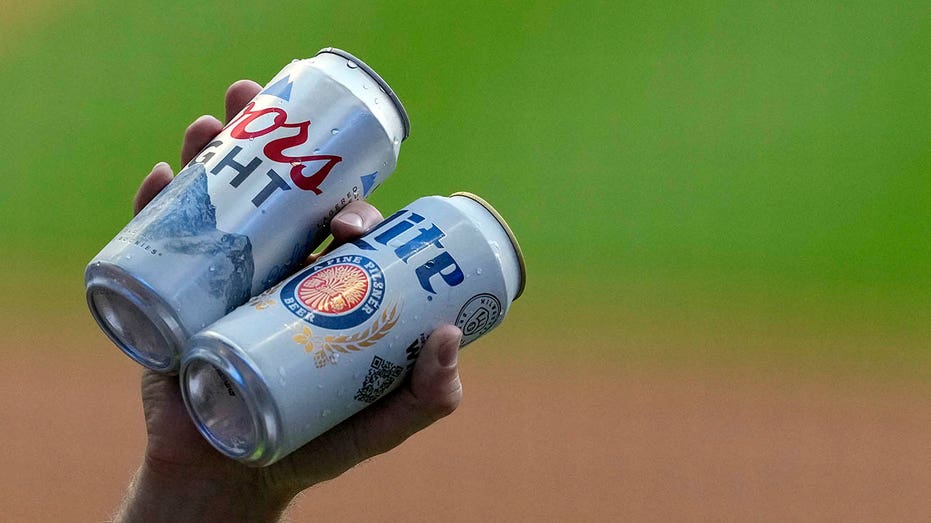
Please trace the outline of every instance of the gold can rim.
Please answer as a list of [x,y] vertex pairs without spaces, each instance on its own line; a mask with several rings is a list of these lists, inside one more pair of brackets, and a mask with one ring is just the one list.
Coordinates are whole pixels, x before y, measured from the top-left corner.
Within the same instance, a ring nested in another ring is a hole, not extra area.
[[496,209],[487,201],[475,194],[470,192],[461,191],[450,194],[450,197],[457,196],[465,197],[474,200],[490,212],[503,228],[511,243],[517,257],[519,269],[520,281],[519,286],[513,301],[516,301],[522,294],[525,288],[526,278],[526,269],[524,257],[520,246],[513,232],[506,221]]

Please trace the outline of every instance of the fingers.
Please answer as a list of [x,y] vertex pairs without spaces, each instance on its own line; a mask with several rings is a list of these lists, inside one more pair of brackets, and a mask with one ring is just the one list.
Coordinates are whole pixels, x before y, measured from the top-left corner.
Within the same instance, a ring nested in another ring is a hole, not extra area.
[[[181,164],[186,166],[222,129],[224,124],[214,117],[207,114],[198,118],[186,129],[181,150]],[[257,94],[261,91],[261,86],[252,80],[239,80],[231,85],[227,90],[225,97],[225,109],[227,122],[234,116]]]
[[275,479],[299,490],[314,483],[335,477],[364,460],[394,448],[412,435],[454,411],[462,401],[462,388],[458,372],[457,357],[462,332],[454,326],[446,325],[435,330],[430,336],[420,354],[407,384],[309,443],[274,467],[275,473],[282,474]]
[[181,149],[181,162],[182,166],[187,164],[222,130],[223,125],[219,120],[212,116],[208,115],[203,115],[190,124],[185,131]]
[[151,172],[145,177],[135,195],[133,201],[133,209],[134,215],[137,214],[172,180],[173,175],[170,166],[164,162],[160,162],[154,166]]
[[226,122],[228,122],[245,107],[245,105],[261,91],[262,87],[256,82],[249,80],[239,80],[231,85],[228,89],[225,96]]

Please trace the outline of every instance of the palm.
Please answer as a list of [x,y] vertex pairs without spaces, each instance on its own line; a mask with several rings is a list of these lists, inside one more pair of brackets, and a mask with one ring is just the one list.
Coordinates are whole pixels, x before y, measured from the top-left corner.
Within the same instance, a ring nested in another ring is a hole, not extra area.
[[[365,410],[345,421],[280,461],[266,468],[250,468],[220,454],[199,434],[184,407],[177,377],[144,370],[142,377],[142,392],[148,436],[146,465],[163,478],[183,484],[194,483],[256,488],[273,497],[292,496],[308,486],[336,476],[363,460],[394,447],[411,435],[451,412],[458,406],[462,395],[456,360],[461,334],[457,328],[447,325],[435,330],[426,343],[406,385]],[[382,220],[381,214],[366,202],[352,202],[333,218],[330,228],[334,238],[331,247],[356,238]],[[186,130],[181,155],[182,164],[188,163],[222,128],[221,121],[205,115],[197,120]],[[172,180],[171,167],[163,163],[157,165],[143,182],[134,199],[134,209],[137,213]],[[226,95],[227,120],[240,111],[262,88],[253,82],[242,81],[232,84]]]

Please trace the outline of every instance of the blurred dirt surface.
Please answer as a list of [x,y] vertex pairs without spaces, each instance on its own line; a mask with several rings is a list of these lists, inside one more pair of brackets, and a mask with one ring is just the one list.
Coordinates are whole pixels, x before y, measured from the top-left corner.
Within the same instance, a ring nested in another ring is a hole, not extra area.
[[[926,388],[902,383],[880,383],[857,377],[794,376],[712,369],[631,369],[488,357],[461,358],[466,399],[459,411],[391,452],[363,464],[339,478],[304,492],[288,516],[295,521],[483,521],[734,520],[738,521],[831,520],[925,520],[931,515],[931,450],[931,407]],[[6,521],[102,521],[110,517],[139,461],[145,441],[138,387],[139,369],[97,333],[41,337],[4,346],[3,379],[0,383],[0,421],[3,437],[1,503]]]

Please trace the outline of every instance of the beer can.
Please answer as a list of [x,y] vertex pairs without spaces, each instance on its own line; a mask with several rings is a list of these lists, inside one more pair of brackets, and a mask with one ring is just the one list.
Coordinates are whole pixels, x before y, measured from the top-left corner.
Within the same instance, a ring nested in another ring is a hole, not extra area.
[[326,48],[313,57],[288,63],[225,127],[89,264],[85,273],[86,295],[90,310],[102,329],[126,354],[149,369],[177,373],[181,348],[190,336],[292,273],[329,234],[329,220],[347,203],[367,197],[396,167],[400,144],[409,134],[409,119],[399,99],[381,77],[359,59],[340,49]]
[[500,215],[482,199],[469,193],[457,193],[449,197],[432,196],[418,199],[354,242],[345,244],[195,335],[186,347],[182,362],[180,380],[185,404],[201,434],[222,453],[248,465],[265,466],[277,461],[396,388],[412,368],[429,333],[441,324],[455,324],[463,331],[462,346],[472,342],[501,323],[512,302],[522,293],[525,280],[523,257],[514,236]]

